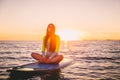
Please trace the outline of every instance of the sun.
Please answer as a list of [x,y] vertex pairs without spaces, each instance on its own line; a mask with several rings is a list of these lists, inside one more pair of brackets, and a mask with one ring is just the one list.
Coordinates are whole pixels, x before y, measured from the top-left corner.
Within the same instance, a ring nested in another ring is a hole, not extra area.
[[58,31],[57,34],[60,35],[61,40],[67,41],[74,40],[80,40],[81,35],[82,37],[82,32],[75,30],[60,30],[62,31]]

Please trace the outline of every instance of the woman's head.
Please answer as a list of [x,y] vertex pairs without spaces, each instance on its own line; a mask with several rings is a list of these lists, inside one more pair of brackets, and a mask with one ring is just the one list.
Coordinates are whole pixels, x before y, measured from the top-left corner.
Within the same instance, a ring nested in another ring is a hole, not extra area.
[[46,48],[47,46],[48,39],[50,39],[50,51],[54,52],[53,51],[55,50],[56,46],[56,39],[55,32],[55,28],[54,24],[51,23],[49,24],[48,25],[45,38],[45,43],[44,44]]
[[54,24],[50,23],[49,25],[48,23],[47,31],[47,35],[54,35],[55,33],[55,28]]

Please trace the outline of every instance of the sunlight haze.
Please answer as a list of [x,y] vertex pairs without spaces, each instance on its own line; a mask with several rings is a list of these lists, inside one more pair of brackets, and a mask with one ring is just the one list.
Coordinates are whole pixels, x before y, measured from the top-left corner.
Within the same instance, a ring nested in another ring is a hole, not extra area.
[[51,23],[55,24],[56,28],[56,33],[57,33],[61,36],[62,40],[110,40],[120,40],[120,0],[0,0],[0,40],[41,40],[46,31],[47,26],[50,22]]

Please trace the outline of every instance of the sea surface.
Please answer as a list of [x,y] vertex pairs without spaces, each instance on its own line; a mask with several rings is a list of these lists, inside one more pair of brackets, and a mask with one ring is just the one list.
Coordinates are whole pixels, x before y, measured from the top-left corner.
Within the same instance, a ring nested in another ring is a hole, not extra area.
[[20,77],[22,78],[15,77],[17,78],[12,79],[10,75],[10,72],[7,72],[6,70],[12,67],[30,63],[36,61],[31,57],[31,53],[34,52],[41,53],[41,41],[0,41],[0,80],[120,80],[120,41],[118,40],[113,41],[111,40],[108,40],[104,41],[62,41],[61,44],[59,52],[59,54],[63,54],[64,56],[64,58],[70,58],[74,60],[74,62],[72,65],[65,67],[67,68],[62,69],[54,74],[46,73],[47,74],[36,75],[24,78]]

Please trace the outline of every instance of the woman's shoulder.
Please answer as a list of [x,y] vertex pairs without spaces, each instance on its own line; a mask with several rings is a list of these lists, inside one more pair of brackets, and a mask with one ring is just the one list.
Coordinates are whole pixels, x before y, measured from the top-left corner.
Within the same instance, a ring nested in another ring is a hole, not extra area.
[[55,36],[59,38],[59,35],[56,34]]
[[43,36],[43,39],[47,38],[45,37],[47,36]]
[[55,36],[57,37],[55,38],[60,39],[60,36],[58,35]]

